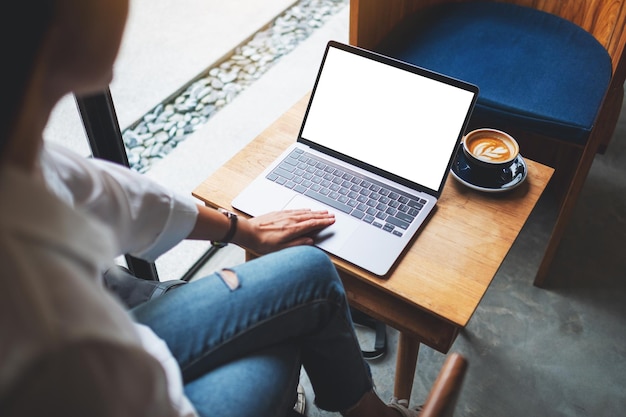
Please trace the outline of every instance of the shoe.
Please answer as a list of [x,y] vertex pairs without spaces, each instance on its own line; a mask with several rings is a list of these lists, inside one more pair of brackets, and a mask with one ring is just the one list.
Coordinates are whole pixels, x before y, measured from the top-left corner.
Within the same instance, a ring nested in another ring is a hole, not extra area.
[[402,399],[400,400],[394,397],[393,397],[388,405],[388,407],[392,408],[398,411],[402,417],[418,417],[422,409],[422,405],[417,406],[411,410],[408,406],[408,400]]
[[297,414],[303,415],[305,414],[306,406],[306,399],[304,387],[300,384],[298,384],[297,391],[297,399],[293,409]]

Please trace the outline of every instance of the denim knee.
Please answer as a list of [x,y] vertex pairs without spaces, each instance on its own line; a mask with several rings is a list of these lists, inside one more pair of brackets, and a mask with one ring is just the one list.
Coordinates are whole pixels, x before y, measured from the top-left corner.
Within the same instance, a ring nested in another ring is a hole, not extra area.
[[284,250],[285,254],[293,259],[302,263],[302,267],[306,267],[308,271],[321,277],[329,277],[333,279],[338,275],[334,265],[326,253],[317,247],[311,246],[298,246]]
[[334,265],[327,254],[320,249],[312,246],[298,246],[280,251],[281,255],[285,256],[293,262],[294,274],[300,277],[300,279],[315,283],[318,288],[325,288],[341,298],[345,297],[345,292],[337,271]]

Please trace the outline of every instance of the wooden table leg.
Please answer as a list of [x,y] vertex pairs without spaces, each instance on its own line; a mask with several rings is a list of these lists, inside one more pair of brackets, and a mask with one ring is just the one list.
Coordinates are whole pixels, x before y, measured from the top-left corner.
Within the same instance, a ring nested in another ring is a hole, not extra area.
[[395,381],[394,390],[394,396],[399,399],[403,399],[410,400],[414,376],[416,368],[420,342],[418,340],[400,331],[397,356]]

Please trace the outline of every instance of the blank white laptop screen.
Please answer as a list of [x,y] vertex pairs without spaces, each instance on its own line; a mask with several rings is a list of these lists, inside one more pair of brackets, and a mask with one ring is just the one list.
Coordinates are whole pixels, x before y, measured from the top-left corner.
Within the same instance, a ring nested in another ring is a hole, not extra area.
[[474,97],[475,93],[339,49],[330,47],[301,135],[305,139],[433,190],[438,190],[446,174],[450,158]]

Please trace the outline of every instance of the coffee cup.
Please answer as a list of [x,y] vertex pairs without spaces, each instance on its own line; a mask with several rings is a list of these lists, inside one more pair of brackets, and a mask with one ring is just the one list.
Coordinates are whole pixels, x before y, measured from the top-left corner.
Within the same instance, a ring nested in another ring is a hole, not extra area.
[[513,137],[506,133],[499,130],[488,128],[481,128],[470,132],[463,137],[461,143],[462,152],[458,152],[451,170],[454,176],[461,182],[471,188],[492,192],[510,190],[523,182],[527,175],[526,165],[520,155],[519,145]]
[[488,128],[482,128],[471,131],[462,138],[462,149],[469,162],[477,167],[486,168],[505,168],[510,165],[519,155],[519,145],[513,137],[506,133],[499,130]]

